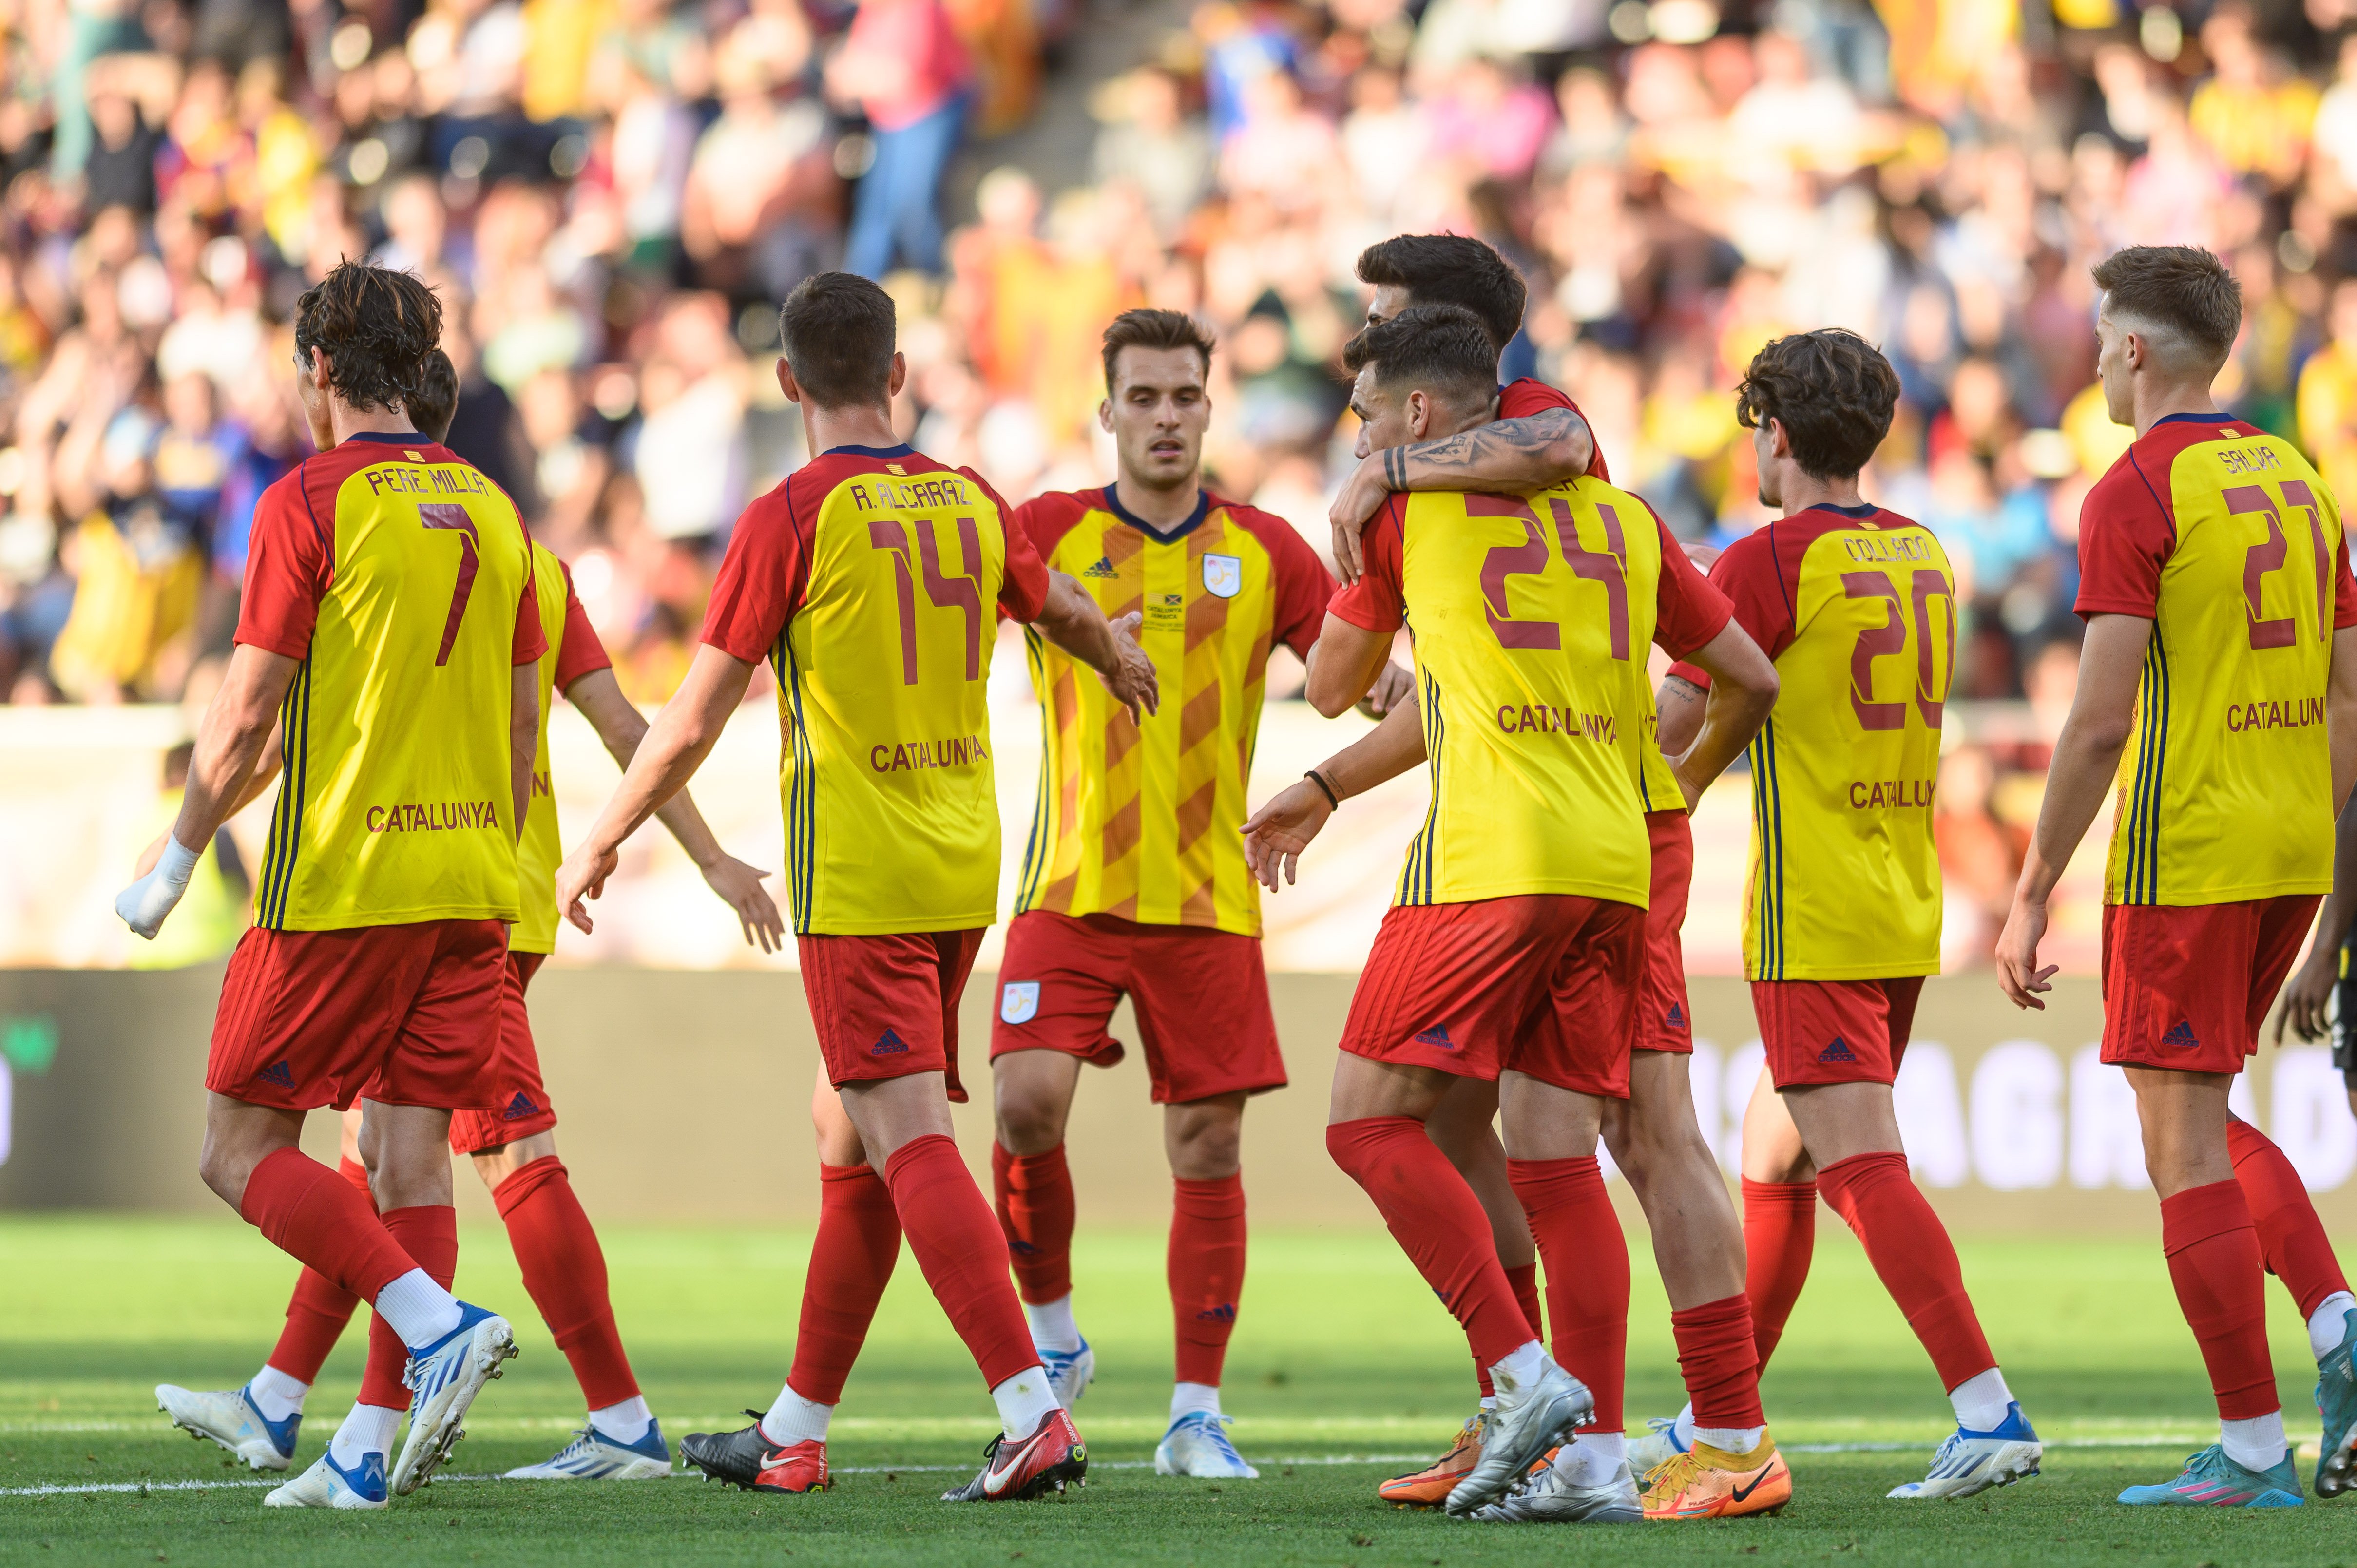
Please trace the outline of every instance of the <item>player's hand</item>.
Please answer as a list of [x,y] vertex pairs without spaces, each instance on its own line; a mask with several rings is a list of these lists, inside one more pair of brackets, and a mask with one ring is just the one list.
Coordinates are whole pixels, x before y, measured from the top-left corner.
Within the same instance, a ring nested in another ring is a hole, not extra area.
[[1321,789],[1306,778],[1280,792],[1242,825],[1247,863],[1257,880],[1272,893],[1279,890],[1279,872],[1286,886],[1295,882],[1298,856],[1316,837],[1334,811]]
[[148,869],[117,897],[113,906],[129,929],[145,940],[154,940],[164,922],[184,895],[201,854],[186,849],[167,832],[160,846],[150,846],[156,856]]
[[135,877],[144,877],[159,863],[164,847],[172,835],[167,829],[165,833],[159,834],[142,853],[135,864]]
[[1368,718],[1380,720],[1403,703],[1413,701],[1415,686],[1414,675],[1395,662],[1387,660],[1379,673],[1370,692],[1357,705],[1359,712]]
[[2000,987],[2018,1007],[2043,1011],[2046,1004],[2038,998],[2051,989],[2050,983],[2060,965],[2038,965],[2039,947],[2048,924],[2048,911],[2043,902],[2033,902],[2017,895],[1995,951]]
[[769,953],[782,950],[784,925],[779,908],[762,885],[770,874],[724,854],[713,865],[700,868],[708,886],[736,911],[747,943]]
[[1135,637],[1142,622],[1142,614],[1134,611],[1112,621],[1116,661],[1113,672],[1100,674],[1110,693],[1127,709],[1134,723],[1142,722],[1141,712],[1149,714],[1158,712],[1158,679],[1152,660],[1138,646]]
[[1392,493],[1383,473],[1383,454],[1378,452],[1360,460],[1345,480],[1329,508],[1334,562],[1340,580],[1345,586],[1356,582],[1364,570],[1360,539],[1366,525]]
[[2287,1022],[2299,1039],[2313,1042],[2328,1035],[2327,1005],[2338,978],[2339,948],[2319,940],[2287,987],[2276,1010],[2273,1032],[2275,1043],[2281,1046]]
[[594,922],[587,911],[584,901],[599,897],[607,879],[619,868],[619,851],[609,848],[593,855],[587,842],[569,855],[558,869],[554,888],[555,903],[566,920],[586,934],[594,931]]
[[1702,542],[1683,542],[1681,547],[1690,562],[1700,571],[1707,574],[1715,562],[1723,552],[1719,547]]

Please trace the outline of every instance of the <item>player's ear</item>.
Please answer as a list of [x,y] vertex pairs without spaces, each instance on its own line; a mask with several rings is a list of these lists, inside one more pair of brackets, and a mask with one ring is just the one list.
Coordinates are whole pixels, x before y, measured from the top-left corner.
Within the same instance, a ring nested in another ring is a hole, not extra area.
[[776,376],[781,392],[790,403],[799,404],[802,401],[802,393],[787,359],[781,354],[775,362]]
[[1410,438],[1420,441],[1424,438],[1431,419],[1431,403],[1426,393],[1420,389],[1411,391],[1406,396],[1406,412]]
[[1101,401],[1098,412],[1101,428],[1110,434],[1114,429],[1114,410],[1112,397],[1109,395]]
[[894,397],[899,396],[907,377],[907,363],[904,352],[896,350],[893,356],[888,384],[888,395]]

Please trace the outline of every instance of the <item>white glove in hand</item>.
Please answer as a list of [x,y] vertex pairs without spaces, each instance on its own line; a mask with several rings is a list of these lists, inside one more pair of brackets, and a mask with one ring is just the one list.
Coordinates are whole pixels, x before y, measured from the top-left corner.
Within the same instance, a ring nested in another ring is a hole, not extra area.
[[174,836],[168,836],[156,868],[117,895],[114,909],[135,933],[145,940],[155,940],[163,922],[183,896],[201,855],[182,846]]

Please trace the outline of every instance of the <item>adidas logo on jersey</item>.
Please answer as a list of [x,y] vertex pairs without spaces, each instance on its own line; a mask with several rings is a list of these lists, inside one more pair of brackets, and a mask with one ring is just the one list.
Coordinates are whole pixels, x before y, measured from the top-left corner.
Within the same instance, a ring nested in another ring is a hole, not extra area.
[[910,1047],[892,1029],[888,1027],[869,1048],[869,1055],[876,1056],[908,1053]]
[[1436,1025],[1417,1033],[1412,1037],[1413,1042],[1449,1051],[1456,1051],[1460,1047],[1450,1036],[1445,1026]]
[[1112,579],[1119,575],[1107,556],[1101,556],[1097,562],[1079,574],[1081,577],[1090,579]]
[[511,1120],[522,1119],[537,1113],[538,1108],[525,1092],[518,1091],[502,1112],[502,1119]]
[[1854,1052],[1843,1037],[1837,1036],[1820,1052],[1817,1060],[1825,1063],[1855,1063],[1857,1059]]
[[1196,1316],[1198,1321],[1203,1321],[1232,1324],[1236,1317],[1236,1306],[1229,1302],[1200,1312]]
[[1665,1025],[1670,1027],[1684,1027],[1686,1020],[1682,1004],[1674,1002],[1669,1008],[1664,1020]]
[[2174,1048],[2190,1049],[2200,1047],[2201,1042],[2191,1027],[2190,1021],[2181,1020],[2162,1036],[2161,1045]]
[[288,1063],[282,1060],[262,1070],[256,1075],[260,1079],[289,1088],[295,1087],[295,1079]]

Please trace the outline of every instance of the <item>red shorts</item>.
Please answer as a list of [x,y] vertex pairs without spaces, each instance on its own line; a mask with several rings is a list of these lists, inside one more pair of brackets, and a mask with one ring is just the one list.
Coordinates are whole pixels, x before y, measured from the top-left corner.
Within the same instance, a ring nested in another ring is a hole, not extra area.
[[247,930],[229,962],[209,1055],[205,1087],[241,1101],[285,1109],[347,1108],[361,1096],[386,1103],[455,1110],[489,1104],[490,1065],[498,1051],[508,928],[499,920],[447,920],[317,931]]
[[1645,914],[1645,971],[1637,1008],[1634,1044],[1638,1049],[1690,1054],[1693,1048],[1691,1014],[1683,963],[1681,931],[1687,909],[1694,855],[1690,818],[1682,809],[1647,813],[1646,820],[1652,855],[1649,905]]
[[1847,1082],[1893,1083],[1909,1040],[1924,979],[1921,976],[1889,980],[1753,982],[1751,987],[1754,1008],[1773,1083],[1779,1089]]
[[1135,1008],[1156,1103],[1182,1103],[1240,1091],[1261,1092],[1287,1082],[1275,1032],[1259,940],[1207,928],[1146,925],[1100,913],[1080,918],[1036,909],[1017,916],[1009,925],[990,1048],[991,1058],[1034,1047],[1059,1050],[1107,1068],[1123,1059],[1125,1047],[1105,1031],[1116,1005],[1125,993]]
[[509,952],[504,979],[498,1051],[490,1069],[497,1109],[492,1111],[463,1110],[453,1113],[448,1135],[453,1152],[472,1155],[553,1130],[558,1122],[544,1089],[525,1001],[526,990],[547,954]]
[[945,1073],[948,1100],[963,1103],[969,1098],[960,1083],[957,1065],[959,1003],[985,931],[979,929],[928,933],[856,935],[803,934],[797,938],[803,984],[829,1079],[834,1086],[937,1072]]
[[1353,997],[1340,1047],[1351,1054],[1488,1080],[1510,1069],[1577,1092],[1626,1099],[1634,1014],[1644,970],[1644,910],[1630,904],[1569,895],[1533,895],[1454,904],[1393,907],[1385,916]]
[[2317,895],[2294,895],[2210,906],[2106,906],[2104,913],[2102,969],[2104,1009],[2102,1061],[2210,1073],[2236,1074],[2256,1047],[2258,1031],[2295,959],[2320,900]]

